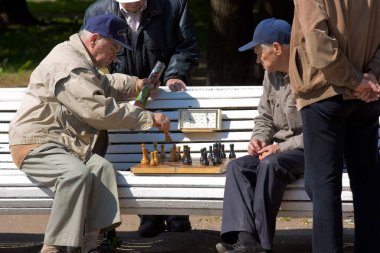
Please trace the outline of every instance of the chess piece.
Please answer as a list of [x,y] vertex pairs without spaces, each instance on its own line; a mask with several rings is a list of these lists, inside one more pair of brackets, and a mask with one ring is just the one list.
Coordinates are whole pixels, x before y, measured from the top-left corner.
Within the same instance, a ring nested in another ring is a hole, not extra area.
[[190,154],[190,149],[186,144],[184,147],[182,159],[182,163],[186,165],[190,165],[192,164],[192,160]]
[[146,148],[145,149],[145,145],[143,142],[142,147],[142,159],[140,163],[142,165],[149,165],[150,163],[149,157],[148,156],[148,152]]
[[179,146],[177,146],[176,151],[177,161],[181,161],[181,147]]
[[213,152],[211,144],[209,147],[208,159],[211,161],[212,159],[212,154]]
[[171,143],[172,141],[171,137],[169,132],[165,132],[165,143]]
[[220,156],[218,148],[218,144],[214,144],[213,146],[212,161],[214,166],[222,163],[220,157]]
[[173,145],[170,151],[169,162],[174,162],[178,161],[176,151],[176,144],[173,144]]
[[223,143],[221,146],[221,158],[224,159],[226,158],[225,147],[225,146]]
[[154,151],[153,151],[151,152],[150,153],[151,158],[150,161],[150,166],[156,166],[155,160],[154,157]]
[[153,151],[157,151],[157,142],[153,142]]
[[201,151],[200,163],[205,166],[209,166],[209,161],[207,155],[207,150],[206,148],[202,148]]
[[152,158],[154,158],[154,162],[155,166],[158,166],[160,163],[160,158],[158,154],[158,152],[156,149],[153,153],[154,157]]
[[236,158],[236,155],[234,149],[234,144],[230,144],[230,151],[229,158],[234,159],[232,158]]
[[163,144],[161,144],[161,148],[160,159],[162,161],[164,161],[166,157],[165,149],[165,145]]

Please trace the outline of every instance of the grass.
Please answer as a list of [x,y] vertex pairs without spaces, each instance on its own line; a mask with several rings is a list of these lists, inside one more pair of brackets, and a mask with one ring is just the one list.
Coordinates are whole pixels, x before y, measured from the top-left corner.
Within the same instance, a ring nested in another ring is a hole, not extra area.
[[[59,0],[55,1],[27,1],[30,12],[43,23],[36,26],[28,26],[14,25],[0,28],[0,87],[26,86],[29,80],[30,73],[49,52],[57,44],[68,39],[70,35],[77,32],[81,28],[83,15],[87,7],[95,1],[83,0]],[[189,0],[188,3],[194,18],[194,23],[196,28],[200,46],[204,48],[206,44],[207,31],[208,1],[200,0]]]

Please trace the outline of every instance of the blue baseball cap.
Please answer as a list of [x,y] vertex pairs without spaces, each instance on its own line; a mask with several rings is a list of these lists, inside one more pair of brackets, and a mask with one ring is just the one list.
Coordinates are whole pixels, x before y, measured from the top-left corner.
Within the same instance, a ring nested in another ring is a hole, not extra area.
[[290,42],[291,27],[289,23],[285,21],[280,19],[270,18],[271,19],[266,19],[260,22],[256,27],[254,32],[252,41],[237,49],[241,52],[248,50],[259,44],[271,44],[275,42],[282,44],[289,44]]
[[103,15],[100,15],[89,18],[86,22],[84,28],[86,30],[93,33],[97,33],[103,37],[110,38],[120,45],[126,48],[131,50],[133,48],[126,42],[125,37],[128,29],[126,21],[119,17],[112,14],[107,14]]

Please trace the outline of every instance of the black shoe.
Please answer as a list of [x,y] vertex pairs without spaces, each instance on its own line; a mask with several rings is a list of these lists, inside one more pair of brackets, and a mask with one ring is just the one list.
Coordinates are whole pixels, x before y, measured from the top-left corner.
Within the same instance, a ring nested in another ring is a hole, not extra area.
[[231,250],[227,250],[226,253],[266,253],[267,251],[261,247],[261,246],[258,242],[254,241],[251,242],[239,241],[237,243],[233,245],[233,249]]
[[140,219],[140,225],[138,229],[138,232],[141,237],[152,237],[158,234],[159,233],[164,232],[166,228],[164,221],[164,217],[158,216],[141,216]]
[[166,220],[167,226],[167,230],[170,232],[181,232],[188,231],[192,229],[190,221],[188,216],[168,216],[168,218]]
[[229,250],[233,250],[233,248],[234,250],[233,245],[227,243],[223,243],[223,242],[221,243],[217,243],[216,246],[215,246],[218,253],[225,253]]

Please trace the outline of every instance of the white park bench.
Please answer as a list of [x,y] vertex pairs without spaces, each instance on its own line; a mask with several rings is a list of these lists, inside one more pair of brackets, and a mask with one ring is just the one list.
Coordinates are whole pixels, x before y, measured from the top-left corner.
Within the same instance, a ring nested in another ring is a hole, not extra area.
[[[164,143],[165,135],[156,129],[148,131],[130,131],[126,129],[110,131],[110,144],[106,157],[118,171],[117,178],[122,212],[126,214],[177,214],[221,216],[225,179],[225,174],[179,174],[135,175],[129,171],[130,167],[137,164],[141,161],[141,143],[145,143],[149,151],[153,149],[152,142]],[[218,141],[225,145],[225,150],[228,156],[230,144],[234,144],[237,157],[247,154],[246,150],[254,124],[253,119],[257,114],[257,107],[262,91],[262,87],[254,86],[234,86],[228,87],[213,86],[189,87],[186,92],[170,92],[166,88],[162,88],[147,105],[148,109],[153,111],[160,110],[171,118],[171,137],[173,142],[181,146],[185,144],[190,146],[192,159],[200,159],[200,148],[207,147]],[[53,195],[49,190],[30,181],[25,174],[16,168],[11,159],[8,144],[8,126],[20,103],[24,88],[1,88],[0,93],[0,214],[30,214],[49,213]],[[222,112],[222,127],[220,131],[205,133],[184,133],[177,129],[178,112],[179,108],[220,108]],[[288,186],[284,196],[280,212],[280,216],[303,217],[311,217],[312,204],[304,190],[303,178]],[[350,189],[347,174],[344,172],[342,198],[344,217],[353,215],[352,195]],[[171,144],[166,144],[165,149],[168,157]]]

